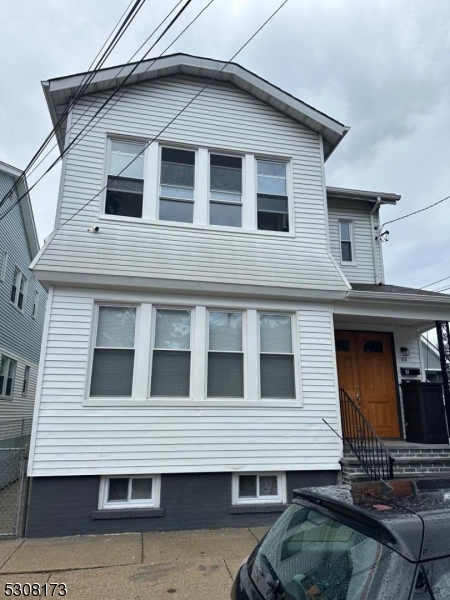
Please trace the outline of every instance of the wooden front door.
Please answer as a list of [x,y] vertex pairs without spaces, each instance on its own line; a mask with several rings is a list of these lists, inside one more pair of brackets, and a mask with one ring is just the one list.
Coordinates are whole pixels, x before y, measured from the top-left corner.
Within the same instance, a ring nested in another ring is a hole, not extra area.
[[385,438],[400,438],[395,375],[390,334],[386,333],[376,333],[337,330],[335,334],[338,377],[339,387],[344,389],[349,396],[358,406],[378,435]]

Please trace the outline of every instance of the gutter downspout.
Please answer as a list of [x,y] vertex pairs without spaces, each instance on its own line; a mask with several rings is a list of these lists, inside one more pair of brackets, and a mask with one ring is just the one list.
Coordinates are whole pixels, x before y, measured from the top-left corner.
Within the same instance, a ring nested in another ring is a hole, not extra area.
[[381,280],[378,273],[377,254],[377,243],[380,244],[380,240],[379,231],[377,236],[377,240],[375,240],[375,227],[374,214],[378,211],[381,204],[381,199],[379,196],[373,208],[370,213],[370,218],[371,236],[373,256],[374,265],[375,283],[377,284],[382,283],[382,278]]

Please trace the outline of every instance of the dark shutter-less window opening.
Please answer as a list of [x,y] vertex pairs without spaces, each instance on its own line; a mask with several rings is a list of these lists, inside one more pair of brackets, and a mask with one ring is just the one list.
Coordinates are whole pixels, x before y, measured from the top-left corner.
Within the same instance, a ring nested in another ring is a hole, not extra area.
[[141,218],[143,211],[144,173],[144,164],[145,144],[111,140],[111,146],[109,172],[105,206],[105,214]]

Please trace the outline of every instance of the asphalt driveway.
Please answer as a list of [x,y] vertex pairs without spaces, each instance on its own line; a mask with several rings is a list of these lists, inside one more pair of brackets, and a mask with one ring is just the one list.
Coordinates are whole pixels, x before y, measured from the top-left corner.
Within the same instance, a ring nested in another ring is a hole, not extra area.
[[47,590],[41,586],[41,597],[50,596],[53,589],[56,597],[63,587],[53,588],[50,583],[65,584],[67,591],[66,597],[75,600],[95,599],[100,600],[151,600],[155,599],[188,600],[228,600],[233,579],[239,566],[265,532],[266,528],[233,529],[91,536],[22,540],[0,541],[0,598],[5,597],[5,585],[11,583],[47,585]]

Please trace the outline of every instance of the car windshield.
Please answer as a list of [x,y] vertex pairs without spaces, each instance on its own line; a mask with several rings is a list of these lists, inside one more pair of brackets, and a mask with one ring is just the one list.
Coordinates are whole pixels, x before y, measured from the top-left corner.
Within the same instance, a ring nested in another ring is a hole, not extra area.
[[264,598],[276,598],[285,596],[286,600],[307,600],[318,597],[322,600],[358,600],[364,598],[371,598],[371,589],[377,567],[392,551],[377,541],[353,529],[314,510],[293,503],[285,512],[264,539],[249,564],[250,576]]

